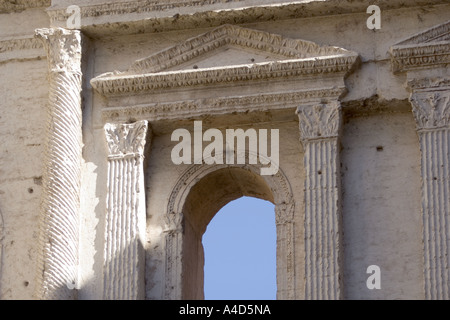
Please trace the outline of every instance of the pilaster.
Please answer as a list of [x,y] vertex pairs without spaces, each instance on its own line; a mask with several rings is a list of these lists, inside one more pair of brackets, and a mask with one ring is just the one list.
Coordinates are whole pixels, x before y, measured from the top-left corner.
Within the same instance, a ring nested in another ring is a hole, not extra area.
[[439,299],[448,300],[450,296],[450,286],[449,251],[450,227],[449,223],[450,213],[450,89],[450,79],[422,79],[408,82],[412,91],[410,99],[420,143],[421,155],[422,197],[423,237],[424,249],[424,272],[425,282],[424,286],[426,299]]
[[105,236],[104,263],[104,299],[121,300],[135,300],[144,298],[144,264],[145,258],[143,249],[145,230],[145,198],[143,166],[144,148],[146,141],[148,122],[143,120],[130,124],[105,124],[105,131],[108,148],[108,170]]
[[341,108],[339,102],[333,100],[332,102],[298,107],[297,112],[299,119],[301,138],[304,148],[304,164],[306,172],[305,191],[305,252],[306,256],[305,271],[306,280],[305,289],[305,299],[317,299],[336,300],[342,298],[342,270],[341,261],[342,257],[341,214],[341,200],[339,146],[339,133],[341,125]]

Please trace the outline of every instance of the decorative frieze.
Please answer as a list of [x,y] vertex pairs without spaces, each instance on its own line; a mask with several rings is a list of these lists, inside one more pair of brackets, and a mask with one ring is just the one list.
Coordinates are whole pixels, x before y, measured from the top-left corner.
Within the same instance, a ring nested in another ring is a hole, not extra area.
[[44,46],[41,40],[38,39],[33,36],[27,37],[21,37],[10,39],[4,40],[0,40],[0,62],[11,60],[19,60],[32,59],[45,58],[46,56],[44,49]]
[[81,75],[81,32],[61,29],[38,29],[35,34],[43,43],[46,50],[49,69],[49,97],[47,111],[46,137],[42,185],[43,189],[43,197],[40,215],[40,235],[39,248],[40,252],[36,291],[37,299],[72,299],[76,297],[76,290],[78,278],[79,248],[79,221],[82,148]]
[[305,299],[319,299],[334,300],[342,298],[342,268],[341,264],[342,256],[341,203],[339,145],[339,133],[341,125],[341,108],[339,102],[335,101],[325,104],[318,104],[307,106],[300,106],[297,111],[299,122],[301,138],[304,146],[304,163],[306,174],[304,199],[305,203],[305,275],[306,279],[305,294]]
[[104,262],[104,287],[103,298],[115,300],[132,300],[144,298],[144,254],[143,250],[145,229],[145,199],[143,166],[144,148],[146,141],[148,126],[147,121],[139,121],[131,124],[105,124],[105,131],[108,148],[108,170],[106,212]]
[[124,107],[110,107],[102,110],[102,115],[105,121],[125,121],[130,118],[155,120],[168,119],[178,119],[206,114],[218,114],[238,112],[245,112],[248,110],[262,110],[291,108],[295,109],[299,103],[307,103],[322,99],[336,99],[346,92],[345,87],[334,87],[332,88],[323,88],[290,92],[233,97],[190,100],[162,103],[156,103]]
[[214,68],[195,71],[141,74],[130,76],[117,74],[100,76],[91,80],[92,87],[104,96],[111,96],[159,90],[165,90],[182,87],[191,87],[218,84],[231,84],[235,85],[239,82],[245,82],[253,80],[273,80],[290,77],[297,77],[317,75],[321,75],[340,72],[344,74],[348,73],[356,59],[356,56],[352,57],[334,57],[327,59],[315,58],[301,59],[301,61],[291,61],[293,60],[262,63],[254,64],[250,66],[240,66],[225,68]]

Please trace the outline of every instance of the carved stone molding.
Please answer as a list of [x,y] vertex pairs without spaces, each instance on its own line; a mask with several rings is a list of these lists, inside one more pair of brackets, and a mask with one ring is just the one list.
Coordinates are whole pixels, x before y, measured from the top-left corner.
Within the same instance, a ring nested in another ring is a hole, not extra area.
[[36,38],[33,35],[28,37],[20,37],[12,39],[0,40],[0,62],[11,60],[21,60],[30,59],[45,58],[46,56],[44,49],[44,46],[41,40]]
[[[356,53],[340,48],[323,46],[307,41],[290,39],[277,35],[230,25],[225,25],[151,56],[137,61],[125,72],[106,73],[91,80],[92,86],[101,94],[108,97],[126,94],[140,93],[186,87],[210,86],[216,84],[225,85],[229,84],[234,85],[240,82],[256,81],[318,76],[323,79],[326,75],[339,74],[345,75],[353,69],[359,58]],[[239,65],[187,70],[183,70],[176,72],[167,70],[224,46],[236,46],[280,57],[273,61]]]
[[297,112],[299,119],[299,126],[302,140],[304,141],[317,139],[334,138],[338,137],[342,119],[341,118],[341,107],[339,101],[334,101],[330,103],[324,103],[302,106],[297,107]]
[[[162,51],[147,58],[141,59],[132,64],[128,72],[131,73],[156,73],[169,70],[169,69],[187,62],[199,56],[216,50],[222,47],[239,47],[247,50],[262,51],[278,56],[282,59],[300,59],[313,58],[337,55],[343,57],[348,55],[351,59],[351,52],[345,50],[337,47],[325,46],[321,46],[309,41],[286,38],[280,35],[270,33],[231,25],[223,25],[223,26]],[[321,65],[319,61],[317,66]],[[342,58],[341,62],[345,62]]]
[[339,147],[339,136],[341,124],[341,108],[338,100],[325,104],[318,104],[307,106],[300,106],[297,111],[301,136],[304,146],[304,166],[306,171],[305,190],[304,196],[305,202],[305,254],[306,258],[305,271],[306,282],[305,287],[305,299],[317,299],[336,300],[342,298],[342,247],[341,200]]
[[[324,15],[366,13],[367,3],[350,0],[324,0],[304,1],[260,0],[256,1],[250,0],[167,0],[163,1],[151,0],[123,0],[121,1],[102,1],[104,3],[80,5],[81,11],[82,30],[95,35],[128,34],[136,32],[160,32],[183,29],[188,25],[200,28],[214,27],[226,23],[248,23],[305,18]],[[403,10],[408,7],[430,6],[446,3],[446,0],[417,0],[413,1],[391,0],[378,0],[377,4],[384,10],[399,9]],[[52,26],[63,26],[69,17],[63,5],[58,5],[58,2],[67,3],[66,1],[53,1],[52,7],[47,9]]]
[[115,300],[132,300],[144,298],[144,252],[143,248],[145,229],[145,211],[144,178],[142,161],[148,126],[147,121],[140,121],[132,124],[105,124],[105,133],[109,151],[108,160],[108,170],[105,236],[104,263],[104,287],[103,298]]
[[[241,167],[258,175],[260,171],[259,165],[191,165],[181,176],[174,187],[169,198],[165,220],[166,224],[165,229],[166,233],[165,248],[166,257],[165,299],[182,299],[182,280],[181,276],[182,268],[183,254],[182,250],[183,246],[183,207],[190,190],[196,183],[209,174],[217,170],[233,167]],[[292,193],[289,182],[280,169],[275,175],[263,176],[274,196],[277,231],[277,246],[281,260],[277,261],[278,299],[295,299],[295,250],[294,246],[295,238],[295,229],[294,217],[295,207]]]
[[450,63],[450,21],[449,21],[441,25],[437,26],[413,36],[391,47],[390,50],[392,67],[394,72],[402,72],[412,70],[435,67],[444,67]]
[[71,299],[76,297],[76,289],[78,280],[80,185],[81,181],[82,141],[81,123],[82,119],[81,102],[81,38],[80,32],[58,29],[40,29],[36,31],[36,36],[41,39],[46,50],[49,70],[49,95],[44,162],[45,166],[43,172],[43,197],[40,215],[40,232],[38,268],[36,294],[38,299]]
[[17,12],[23,11],[23,10],[31,8],[49,7],[51,4],[51,0],[12,0],[14,1],[9,0],[5,0],[5,1],[0,2],[0,14],[4,13]]
[[265,110],[274,109],[295,108],[300,104],[307,104],[326,99],[337,99],[347,92],[345,87],[334,87],[332,88],[322,88],[291,92],[232,97],[208,99],[188,100],[173,102],[148,104],[125,107],[113,107],[102,109],[102,116],[105,121],[126,121],[131,118],[138,119],[158,120],[167,119],[177,119],[205,114],[219,114],[237,112],[245,112],[248,110]]

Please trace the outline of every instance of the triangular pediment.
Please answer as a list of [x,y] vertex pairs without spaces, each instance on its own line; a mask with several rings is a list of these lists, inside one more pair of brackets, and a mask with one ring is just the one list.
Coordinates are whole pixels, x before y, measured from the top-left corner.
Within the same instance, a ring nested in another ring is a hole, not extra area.
[[91,83],[96,90],[104,96],[148,92],[186,87],[210,86],[215,84],[235,86],[240,83],[252,81],[317,77],[322,78],[328,75],[339,74],[343,77],[353,69],[359,59],[358,54],[338,47],[328,46],[321,46],[311,41],[292,39],[262,31],[244,28],[231,25],[224,25],[220,27],[147,57],[136,61],[124,72],[113,72],[104,74],[92,79]]
[[185,70],[244,65],[274,61],[278,61],[348,54],[350,52],[339,47],[321,46],[309,41],[292,39],[262,31],[230,25],[224,25],[220,27],[150,56],[136,61],[129,69],[127,73],[155,73],[169,71]]
[[437,26],[436,26],[425,31],[412,36],[396,44],[396,46],[418,45],[423,44],[427,44],[441,42],[450,41],[450,20],[445,23]]
[[390,52],[392,59],[393,72],[399,72],[417,69],[424,69],[444,66],[450,63],[450,19],[449,21],[414,35],[394,45],[390,48]]

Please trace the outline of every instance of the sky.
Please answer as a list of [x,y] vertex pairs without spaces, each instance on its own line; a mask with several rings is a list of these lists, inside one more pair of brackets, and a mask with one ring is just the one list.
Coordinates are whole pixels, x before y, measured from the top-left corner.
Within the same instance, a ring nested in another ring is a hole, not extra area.
[[211,221],[202,239],[205,253],[205,280],[204,285],[205,299],[210,300],[271,300],[276,299],[276,234],[274,205],[267,201],[249,197],[243,197],[229,203],[220,210]]

